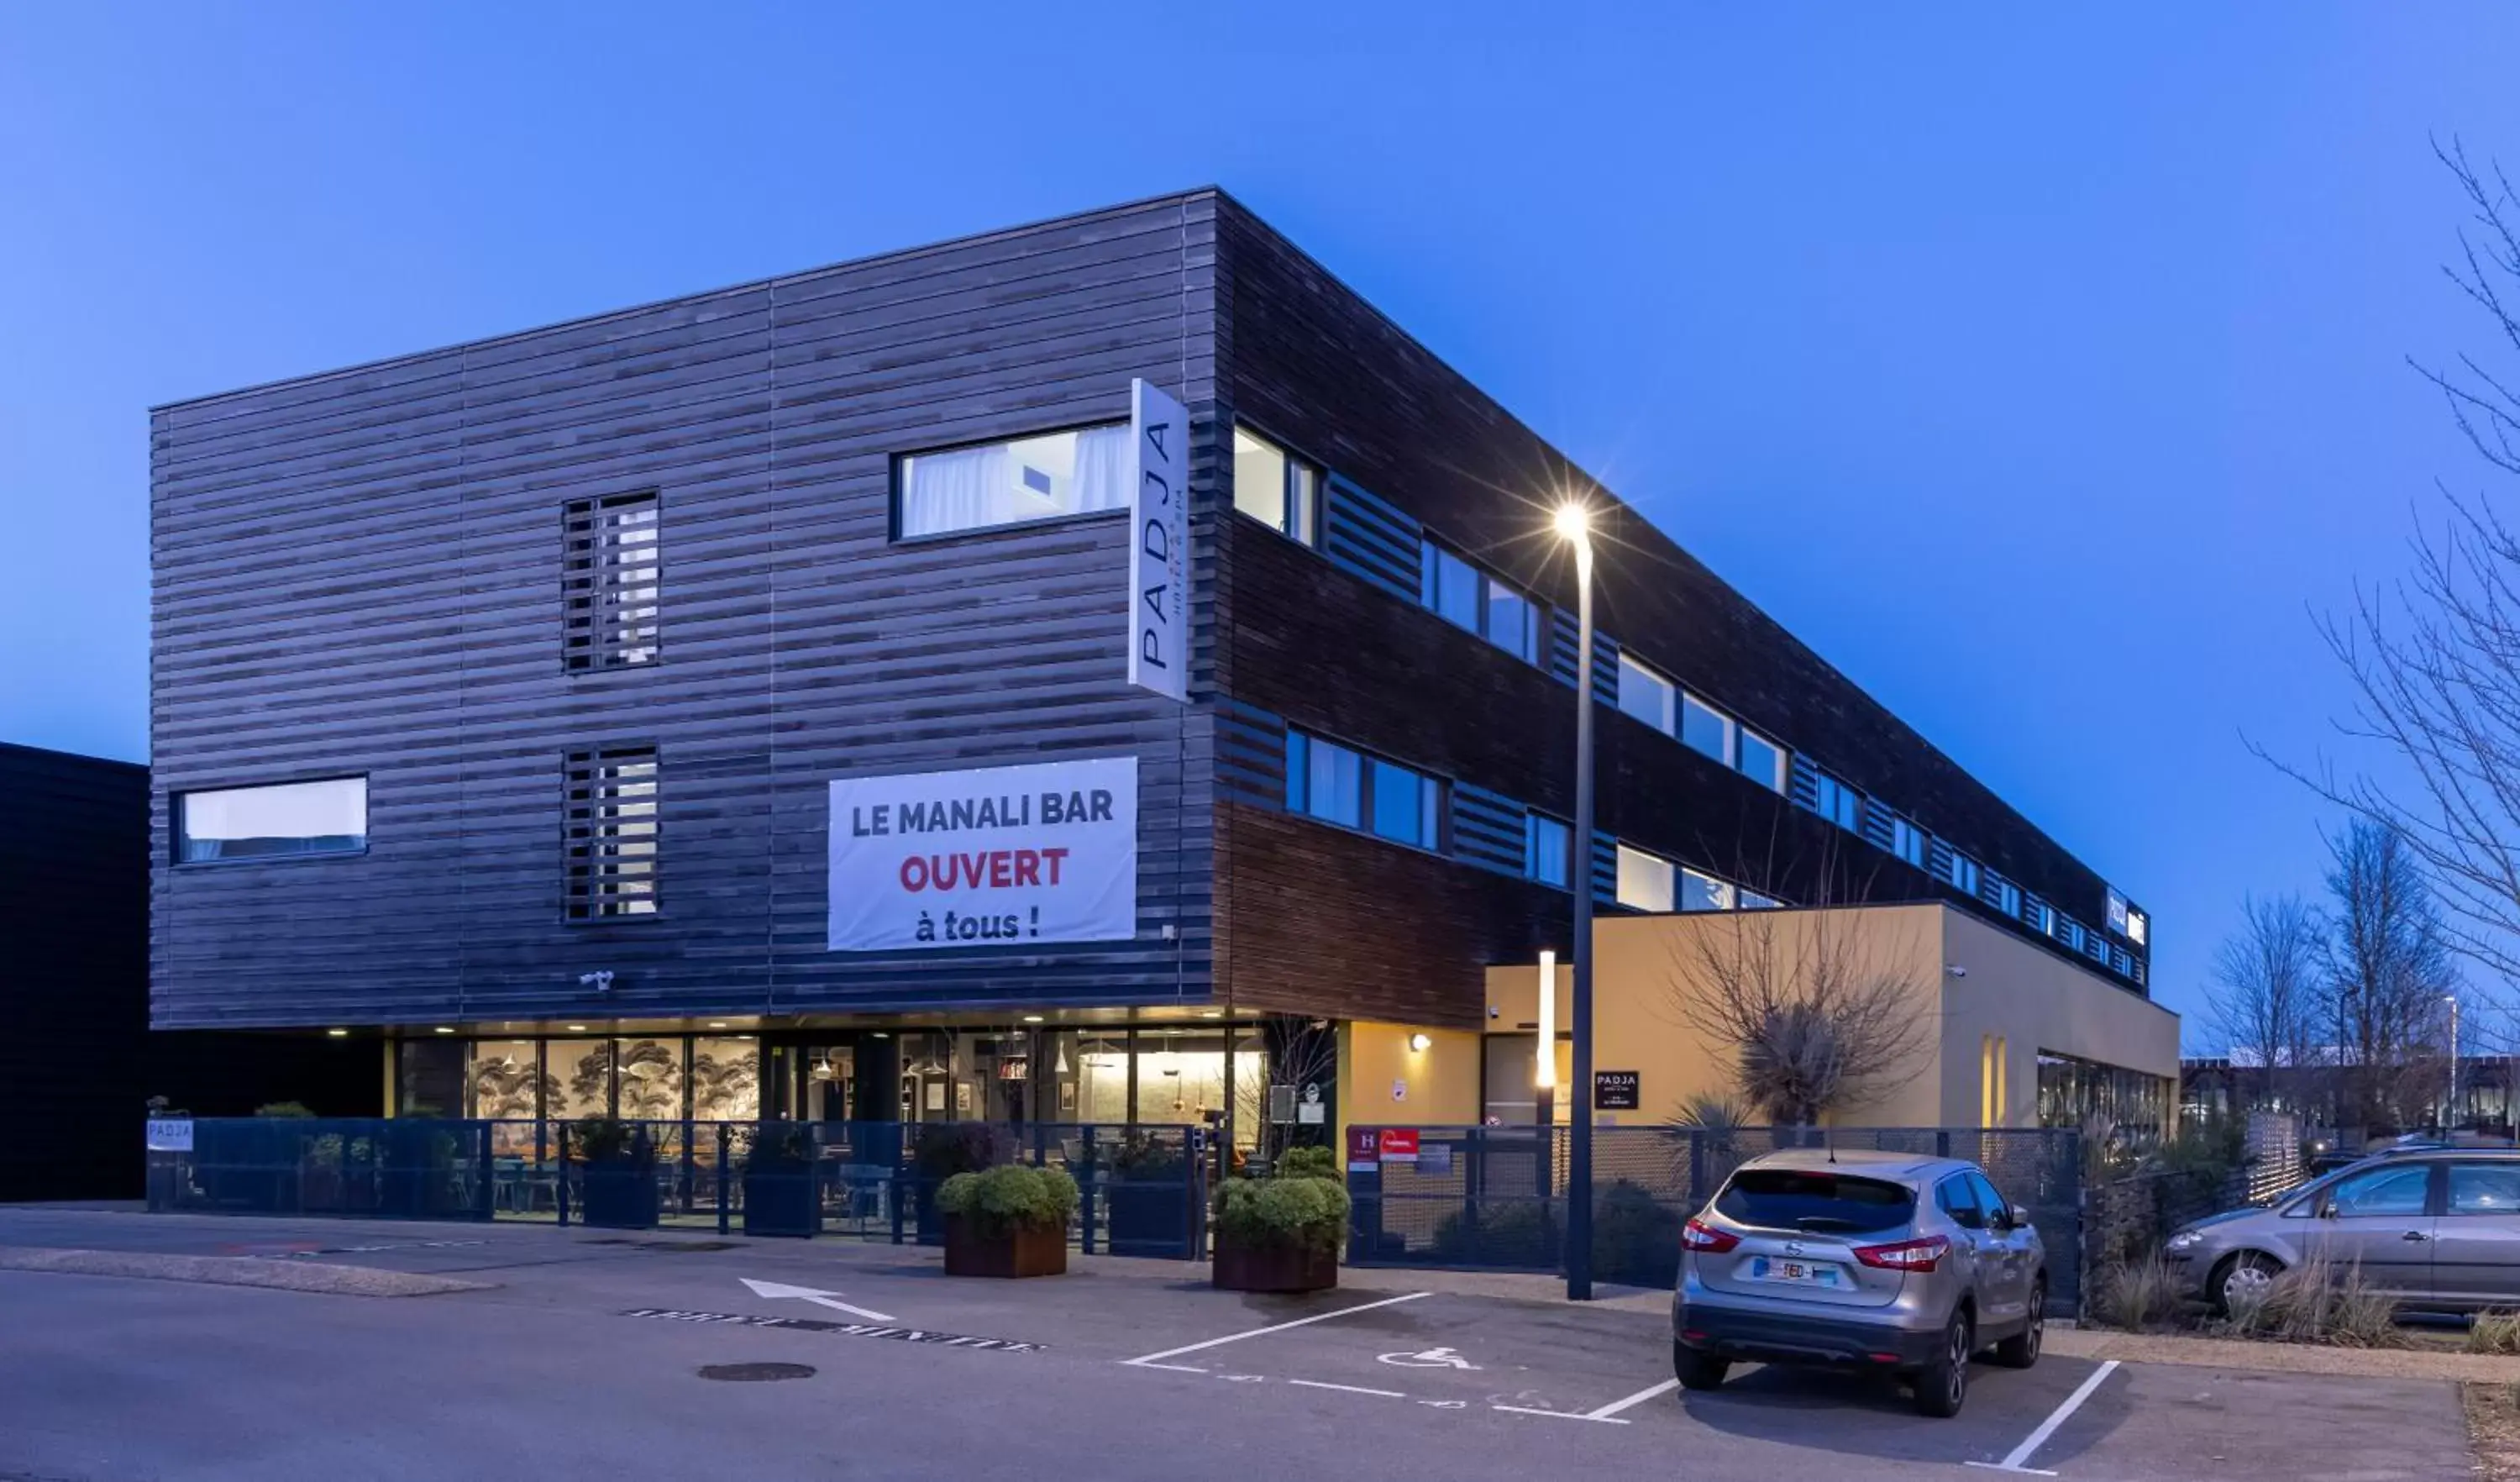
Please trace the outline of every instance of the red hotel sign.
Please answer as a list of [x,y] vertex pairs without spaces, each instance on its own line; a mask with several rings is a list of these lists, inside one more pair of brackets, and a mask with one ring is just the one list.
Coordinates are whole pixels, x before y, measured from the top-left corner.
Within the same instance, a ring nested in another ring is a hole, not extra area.
[[1381,1161],[1416,1163],[1419,1152],[1419,1133],[1413,1129],[1382,1129],[1379,1134],[1379,1156]]

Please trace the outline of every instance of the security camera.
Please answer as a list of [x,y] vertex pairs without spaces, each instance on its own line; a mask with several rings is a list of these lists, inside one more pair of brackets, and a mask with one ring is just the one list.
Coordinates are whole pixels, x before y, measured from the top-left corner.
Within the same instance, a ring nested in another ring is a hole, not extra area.
[[1963,978],[1968,974],[1965,966],[1958,965],[1947,965],[1947,971],[1953,978]]
[[1487,1011],[1490,1019],[1498,1019],[1501,1015],[1501,1010],[1500,1007],[1492,1004],[1488,1008]]

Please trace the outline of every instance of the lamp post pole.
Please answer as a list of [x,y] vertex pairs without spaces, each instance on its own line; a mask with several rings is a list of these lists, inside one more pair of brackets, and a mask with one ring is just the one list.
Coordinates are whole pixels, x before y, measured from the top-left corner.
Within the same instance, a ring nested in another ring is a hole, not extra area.
[[2450,1007],[2450,1055],[2448,1100],[2442,1130],[2446,1140],[2453,1128],[2458,1113],[2459,1029],[2459,1005],[2455,994],[2443,996]]
[[1571,992],[1572,1068],[1570,1141],[1565,1264],[1569,1301],[1592,1299],[1591,1265],[1594,1040],[1593,957],[1594,750],[1592,675],[1594,662],[1593,560],[1586,511],[1572,503],[1559,510],[1556,527],[1574,546],[1578,578],[1579,640],[1575,683],[1577,697],[1574,860],[1570,873],[1574,895]]

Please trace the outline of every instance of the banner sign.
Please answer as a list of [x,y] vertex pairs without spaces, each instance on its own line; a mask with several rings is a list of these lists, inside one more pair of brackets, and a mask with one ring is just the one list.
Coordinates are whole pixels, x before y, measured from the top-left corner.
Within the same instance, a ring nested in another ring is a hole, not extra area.
[[1137,932],[1137,758],[1124,757],[945,772],[838,779],[830,784],[828,947],[832,951],[872,951],[1131,939]]
[[1188,601],[1190,570],[1188,415],[1180,403],[1143,380],[1132,381],[1131,456],[1127,471],[1131,478],[1130,612],[1129,683],[1185,703],[1190,644]]

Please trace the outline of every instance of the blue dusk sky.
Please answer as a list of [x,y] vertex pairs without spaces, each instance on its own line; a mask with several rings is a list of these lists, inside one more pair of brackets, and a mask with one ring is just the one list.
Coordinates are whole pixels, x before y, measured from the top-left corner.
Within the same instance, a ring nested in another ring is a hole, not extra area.
[[2347,697],[2310,618],[2403,571],[2411,521],[2440,496],[2490,484],[2407,359],[2495,348],[2440,273],[2463,212],[2427,136],[2520,159],[2520,6],[2284,3],[2216,5],[1317,6],[16,6],[0,23],[0,502],[10,538],[0,600],[0,740],[138,759],[146,756],[148,406],[1196,185],[1232,190],[2155,915],[2157,997],[2190,1015],[2242,893],[2317,886],[2323,812],[2243,744],[2314,757]]

